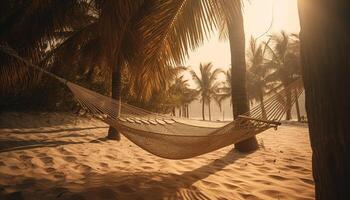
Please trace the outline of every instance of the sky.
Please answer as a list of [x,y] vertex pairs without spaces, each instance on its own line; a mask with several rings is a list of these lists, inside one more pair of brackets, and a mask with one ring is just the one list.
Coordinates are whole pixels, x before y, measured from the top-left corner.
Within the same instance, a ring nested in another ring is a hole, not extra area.
[[[263,35],[259,40],[264,40],[264,37],[272,33],[277,33],[283,30],[289,33],[299,33],[300,29],[297,5],[297,0],[249,0],[249,2],[246,0],[244,6],[243,12],[244,16],[244,24],[246,40],[247,45],[251,36],[256,37]],[[199,73],[199,63],[213,62],[214,67],[228,70],[230,66],[230,50],[228,41],[219,41],[217,33],[207,41],[200,47],[190,53],[189,58],[185,64],[185,66],[190,66],[190,68]],[[212,107],[212,116],[214,120],[218,119],[223,120],[232,119],[232,113],[229,100],[229,98],[223,102],[223,110],[221,113],[218,107],[215,103],[211,103]],[[198,100],[190,104],[190,118],[201,118],[201,105]],[[184,79],[187,79],[191,88],[196,88],[189,73],[187,71],[184,75]],[[223,73],[219,78],[220,81],[225,79]],[[300,107],[304,107],[303,103]],[[272,21],[272,26],[270,26]]]
[[[244,18],[244,23],[246,42],[248,44],[251,36],[256,37],[262,36],[259,40],[263,40],[266,35],[284,30],[290,33],[298,33],[300,30],[299,20],[297,6],[297,0],[251,0],[245,1],[243,10]],[[190,66],[193,70],[198,72],[200,62],[201,63],[212,62],[214,66],[227,70],[230,65],[230,50],[228,41],[218,41],[218,33],[214,33],[213,36],[200,47],[193,51],[189,55],[189,59],[185,62],[185,66]],[[190,75],[186,73],[184,77],[186,79],[191,79]],[[189,81],[190,84],[193,88],[193,83]],[[272,26],[270,26],[272,21]]]

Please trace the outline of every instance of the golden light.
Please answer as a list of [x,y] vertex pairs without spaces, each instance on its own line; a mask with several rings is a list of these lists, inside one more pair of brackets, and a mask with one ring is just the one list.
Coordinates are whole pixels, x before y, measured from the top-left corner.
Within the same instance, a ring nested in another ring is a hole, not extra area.
[[[246,39],[246,43],[248,43],[251,36],[256,37],[268,35],[272,33],[281,31],[282,30],[293,33],[298,33],[300,29],[297,5],[297,0],[251,0],[249,1],[245,1],[244,8],[244,18]],[[200,62],[212,62],[216,68],[217,67],[228,69],[230,65],[230,51],[228,41],[218,41],[218,34],[214,36],[201,47],[190,53],[190,56],[188,60],[185,64],[187,66],[191,66],[195,71],[198,67]]]

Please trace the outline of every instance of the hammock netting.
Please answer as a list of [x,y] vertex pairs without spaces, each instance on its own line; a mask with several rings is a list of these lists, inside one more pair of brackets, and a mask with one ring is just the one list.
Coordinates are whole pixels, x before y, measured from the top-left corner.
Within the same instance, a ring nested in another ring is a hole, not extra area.
[[228,123],[220,122],[210,122],[177,117],[155,113],[130,105],[100,94],[68,81],[49,72],[25,60],[12,51],[6,49],[9,54],[29,65],[57,79],[65,84],[74,95],[75,99],[79,102],[81,106],[95,117],[115,128],[126,137],[141,148],[157,156],[170,159],[183,159],[195,157],[247,139],[270,128],[276,128],[287,110],[291,108],[303,91],[303,85],[301,79],[296,80],[287,87],[275,92],[274,94],[259,105],[254,106],[250,111],[240,116],[233,121]]

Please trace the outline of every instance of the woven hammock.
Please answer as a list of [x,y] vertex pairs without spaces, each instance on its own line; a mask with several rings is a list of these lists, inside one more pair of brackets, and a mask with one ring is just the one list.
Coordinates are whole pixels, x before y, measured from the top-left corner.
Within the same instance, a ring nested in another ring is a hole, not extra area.
[[157,156],[170,159],[183,159],[195,157],[247,139],[270,128],[276,128],[280,125],[280,121],[287,110],[291,108],[303,91],[303,85],[301,79],[297,80],[268,98],[261,104],[254,107],[248,112],[240,116],[233,121],[228,123],[218,122],[210,122],[177,117],[155,113],[130,105],[100,94],[68,81],[49,72],[23,59],[15,52],[11,49],[2,47],[2,50],[18,59],[22,61],[27,65],[35,68],[55,78],[67,86],[81,106],[95,117],[115,128],[126,137],[141,148]]

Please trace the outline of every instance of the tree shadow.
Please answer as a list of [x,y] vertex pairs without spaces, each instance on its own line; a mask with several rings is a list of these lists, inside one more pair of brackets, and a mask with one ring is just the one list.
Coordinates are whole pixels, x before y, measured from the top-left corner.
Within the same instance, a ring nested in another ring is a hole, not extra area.
[[[184,172],[183,174],[170,174],[155,172],[123,173],[90,174],[86,174],[83,185],[81,185],[79,192],[74,192],[64,191],[61,193],[57,193],[58,199],[210,199],[204,190],[193,184],[200,180],[202,180],[240,159],[246,156],[248,154],[242,154],[232,150],[223,157],[215,160],[208,164],[191,171]],[[212,186],[208,185],[208,189]]]
[[57,140],[53,141],[49,141],[31,140],[0,140],[0,153],[13,151],[22,150],[26,150],[35,148],[48,147],[55,147],[63,145],[74,144],[78,144],[85,143],[87,142],[82,142],[62,141]]
[[108,128],[108,126],[96,126],[98,127],[93,127],[75,128],[65,128],[50,130],[38,130],[26,131],[22,131],[16,130],[8,131],[5,133],[18,134],[34,134],[39,133],[37,134],[46,133],[57,133],[71,131],[71,132],[75,131],[92,130],[97,129]]
[[[107,141],[109,140],[105,137],[96,137],[97,135],[93,133],[60,133],[63,135],[58,135],[54,137],[47,137],[39,139],[34,140],[32,139],[20,139],[16,138],[12,139],[4,139],[0,138],[0,153],[21,150],[25,150],[44,147],[55,147],[65,145],[75,144],[92,143],[102,143]],[[72,138],[81,138],[79,142],[69,141]],[[82,128],[78,130],[87,130]],[[64,129],[63,131],[67,130],[68,129]],[[29,133],[27,134],[31,134],[33,133]],[[9,133],[11,132],[6,132]],[[36,133],[38,132],[33,132]]]
[[[55,112],[3,112],[5,113],[0,113],[0,128],[6,128],[10,129],[15,128],[35,128],[48,127],[64,125],[71,124],[77,124],[78,120],[83,118],[84,117],[80,117],[71,113],[67,113],[63,112],[59,113]],[[28,123],[28,120],[31,120],[36,123]]]
[[[56,199],[76,200],[95,199],[211,199],[203,189],[197,187],[194,183],[216,173],[241,158],[245,157],[247,154],[241,154],[232,150],[223,157],[215,160],[208,164],[191,171],[184,172],[183,174],[171,174],[156,172],[140,172],[136,173],[120,172],[113,172],[104,174],[100,174],[91,172],[86,172],[85,176],[77,183],[65,181],[54,181],[51,179],[33,178],[33,177],[24,179],[19,185],[20,190],[9,194],[6,194],[0,191],[0,197],[3,199]],[[210,190],[210,185],[207,186]]]

